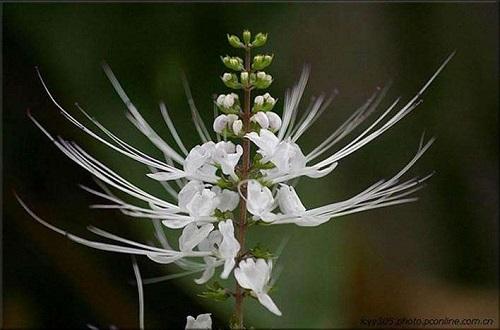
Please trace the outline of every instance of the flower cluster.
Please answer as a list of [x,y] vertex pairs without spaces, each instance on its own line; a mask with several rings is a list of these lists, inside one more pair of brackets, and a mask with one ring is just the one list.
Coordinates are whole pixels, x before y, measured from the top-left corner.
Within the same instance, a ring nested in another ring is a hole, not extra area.
[[[196,284],[205,284],[212,280],[218,268],[222,268],[218,276],[224,280],[233,275],[237,285],[234,291],[214,281],[201,296],[221,301],[235,296],[236,310],[233,327],[242,328],[241,304],[244,297],[253,297],[272,313],[281,316],[281,312],[269,294],[272,284],[273,255],[269,253],[258,253],[259,249],[245,249],[244,242],[250,225],[295,224],[299,226],[317,226],[337,217],[377,208],[410,202],[417,199],[411,196],[429,176],[404,180],[403,176],[427,150],[434,140],[421,141],[415,156],[390,179],[376,182],[351,198],[314,208],[304,206],[291,181],[302,176],[318,179],[331,173],[342,160],[381,135],[414,110],[420,102],[420,96],[450,59],[451,55],[417,94],[406,104],[399,106],[399,99],[394,102],[358,135],[343,143],[379,106],[387,89],[378,90],[337,129],[333,131],[316,147],[305,153],[297,142],[331,104],[333,97],[320,96],[312,101],[300,117],[299,106],[309,75],[309,68],[305,67],[297,84],[285,93],[280,115],[275,110],[278,100],[262,90],[272,85],[273,77],[264,71],[273,61],[274,55],[260,54],[251,57],[251,51],[266,44],[267,34],[259,33],[252,40],[250,32],[245,31],[242,38],[228,34],[229,45],[245,51],[245,59],[235,56],[220,57],[228,70],[221,77],[223,84],[234,91],[216,97],[215,105],[218,110],[212,125],[215,135],[209,132],[191,98],[190,103],[194,125],[201,141],[189,150],[184,144],[164,104],[160,103],[160,111],[177,146],[171,146],[146,122],[129,98],[108,66],[104,65],[104,71],[128,110],[127,117],[163,154],[165,160],[159,160],[135,148],[107,129],[77,104],[78,109],[101,134],[85,125],[56,101],[39,74],[42,83],[49,96],[64,117],[84,132],[116,152],[147,166],[150,171],[146,176],[161,183],[171,199],[160,198],[140,188],[93,157],[77,144],[52,135],[29,113],[31,120],[63,153],[94,176],[102,189],[82,188],[108,202],[92,207],[119,210],[128,216],[150,219],[160,246],[146,245],[91,227],[93,233],[116,242],[112,244],[89,240],[73,235],[51,225],[32,212],[20,198],[19,201],[31,216],[44,225],[74,241],[97,249],[144,256],[160,264],[175,264],[188,273],[201,273],[200,277],[195,279]],[[188,316],[186,328],[211,328],[210,314],[203,314],[195,318]],[[165,228],[179,231],[177,248],[171,245],[164,232]],[[127,194],[137,200],[137,204],[126,202],[114,194],[114,190]],[[191,93],[186,85],[188,98]]]

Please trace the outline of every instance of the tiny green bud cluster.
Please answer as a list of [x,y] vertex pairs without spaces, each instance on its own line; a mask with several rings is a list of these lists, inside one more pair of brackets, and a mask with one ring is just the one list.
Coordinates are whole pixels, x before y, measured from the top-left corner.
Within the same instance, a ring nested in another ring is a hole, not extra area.
[[235,48],[243,48],[260,47],[264,45],[267,41],[267,34],[262,33],[258,33],[255,37],[253,41],[251,41],[251,32],[247,30],[245,30],[242,37],[243,41],[238,37],[239,36],[227,34],[227,38],[230,45]]
[[252,69],[257,70],[262,70],[271,64],[271,63],[273,59],[274,55],[256,55],[253,60],[252,67]]
[[231,57],[226,55],[225,57],[221,57],[222,62],[223,62],[226,67],[232,70],[238,71],[242,71],[244,68],[242,59],[238,57]]

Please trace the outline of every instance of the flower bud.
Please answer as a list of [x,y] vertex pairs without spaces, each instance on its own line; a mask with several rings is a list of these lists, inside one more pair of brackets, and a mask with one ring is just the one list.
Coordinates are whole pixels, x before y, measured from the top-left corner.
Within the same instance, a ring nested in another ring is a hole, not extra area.
[[269,129],[274,132],[280,129],[282,122],[281,118],[275,113],[270,111],[265,113],[268,119],[269,123]]
[[226,57],[221,57],[221,59],[225,66],[230,69],[237,71],[239,71],[243,70],[243,61],[241,58],[237,57],[236,57],[224,56]]
[[245,71],[243,71],[242,73],[241,71],[240,77],[240,81],[243,86],[248,86],[249,84],[249,73]]
[[245,45],[249,45],[251,40],[251,35],[250,31],[246,30],[243,33],[243,40]]
[[252,116],[250,120],[259,124],[261,128],[266,129],[269,127],[269,122],[268,118],[264,112],[257,112],[256,114]]
[[262,89],[266,88],[270,86],[272,82],[272,76],[262,71],[258,71],[256,75],[256,79],[254,84],[256,88],[261,89]]
[[225,85],[230,88],[234,89],[238,89],[241,88],[241,84],[238,81],[238,79],[236,75],[231,73],[224,73],[222,77],[221,78]]
[[235,135],[239,135],[241,132],[243,127],[243,123],[242,120],[238,120],[240,119],[236,120],[235,120],[232,125],[232,128]]
[[236,115],[234,114],[231,114],[227,115],[227,120],[228,126],[232,126],[233,122],[239,119],[240,118]]
[[266,112],[272,110],[276,102],[276,101],[268,92],[263,95],[255,97],[254,101],[254,105],[252,111],[255,112],[262,111]]
[[259,33],[255,36],[254,40],[251,45],[254,47],[258,47],[262,46],[266,43],[267,39],[267,34]]
[[255,97],[254,102],[254,104],[258,106],[262,106],[264,104],[264,100],[265,101],[263,96],[259,95],[260,96]]
[[252,68],[255,70],[261,70],[265,68],[271,64],[274,55],[258,55],[253,58]]
[[213,125],[213,128],[215,132],[219,134],[223,131],[227,124],[228,119],[226,115],[222,114],[215,118]]
[[241,109],[238,95],[234,93],[231,93],[226,95],[222,94],[218,96],[216,100],[216,104],[221,111],[227,114],[235,114],[239,113]]
[[219,106],[222,106],[225,98],[225,96],[226,95],[222,94],[221,95],[220,94],[216,100],[216,104]]
[[244,48],[244,45],[237,36],[233,35],[231,35],[227,34],[228,41],[230,45],[236,48]]

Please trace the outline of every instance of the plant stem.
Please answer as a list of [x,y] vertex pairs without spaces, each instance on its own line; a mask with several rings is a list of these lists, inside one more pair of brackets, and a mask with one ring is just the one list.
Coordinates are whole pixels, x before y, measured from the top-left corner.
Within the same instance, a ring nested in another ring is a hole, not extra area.
[[[242,197],[240,195],[239,212],[238,232],[237,239],[240,244],[240,250],[237,257],[237,264],[242,259],[244,252],[246,228],[247,228],[247,213],[246,204],[247,188],[245,183],[241,188]],[[243,316],[243,312],[242,308],[244,296],[243,291],[238,282],[236,282],[235,297],[235,313],[234,311],[237,329],[244,329]],[[243,113],[242,117],[244,132],[247,133],[250,131],[251,101],[251,89],[246,87],[244,88],[243,109]],[[240,180],[244,181],[248,179],[248,175],[250,168],[250,159],[251,147],[250,142],[247,138],[243,138],[243,148],[241,174]],[[251,62],[250,48],[246,46],[245,53],[245,69],[250,75],[251,67]]]

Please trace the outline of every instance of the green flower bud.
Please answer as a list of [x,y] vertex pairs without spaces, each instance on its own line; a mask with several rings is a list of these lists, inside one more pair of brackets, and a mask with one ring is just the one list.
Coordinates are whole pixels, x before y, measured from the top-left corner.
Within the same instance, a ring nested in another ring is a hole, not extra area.
[[221,59],[225,66],[230,69],[237,71],[239,71],[243,70],[243,61],[241,58],[237,57],[236,57],[224,56],[226,57],[221,57]]
[[273,59],[274,55],[258,55],[254,57],[252,65],[252,69],[257,70],[261,70],[265,68],[270,65]]
[[241,84],[238,81],[236,74],[232,73],[224,73],[224,74],[221,78],[221,79],[227,87],[234,89],[239,89],[241,88]]
[[267,39],[267,34],[259,33],[255,36],[255,38],[251,45],[254,47],[258,47],[262,46],[266,43]]
[[246,30],[243,33],[243,40],[245,45],[249,45],[251,40],[251,35],[250,31]]
[[229,44],[234,47],[237,48],[244,48],[245,46],[240,40],[237,36],[228,34],[227,36]]
[[262,89],[266,88],[270,86],[273,80],[271,75],[264,73],[266,72],[260,71],[258,72],[257,72],[255,81],[253,84],[256,88],[261,89]]

